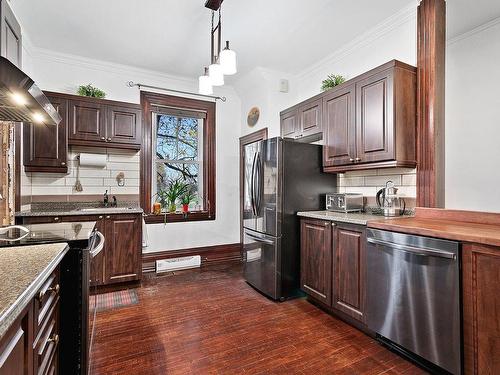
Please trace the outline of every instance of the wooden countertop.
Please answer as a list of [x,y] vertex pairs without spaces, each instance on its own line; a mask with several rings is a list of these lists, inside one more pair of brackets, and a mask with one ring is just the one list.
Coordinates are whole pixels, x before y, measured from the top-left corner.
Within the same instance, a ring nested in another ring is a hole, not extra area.
[[367,222],[367,227],[372,228],[432,237],[493,246],[500,246],[500,214],[462,211],[454,210],[433,209],[417,208],[415,217],[409,217],[395,218],[391,220],[376,220]]

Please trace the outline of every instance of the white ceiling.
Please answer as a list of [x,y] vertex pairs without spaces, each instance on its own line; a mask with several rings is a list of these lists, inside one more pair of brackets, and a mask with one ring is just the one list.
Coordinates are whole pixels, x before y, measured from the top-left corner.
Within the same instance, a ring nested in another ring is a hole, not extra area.
[[[204,7],[205,0],[95,0],[78,1],[58,0],[10,0],[14,9],[31,41],[36,47],[188,77],[197,77],[209,60],[209,49],[210,11]],[[252,0],[226,0],[223,5],[223,39],[229,39],[233,48],[237,51],[240,74],[258,66],[294,74],[300,72],[411,3],[415,4],[415,0]],[[500,15],[500,0],[448,0],[449,27],[448,35],[453,36]]]

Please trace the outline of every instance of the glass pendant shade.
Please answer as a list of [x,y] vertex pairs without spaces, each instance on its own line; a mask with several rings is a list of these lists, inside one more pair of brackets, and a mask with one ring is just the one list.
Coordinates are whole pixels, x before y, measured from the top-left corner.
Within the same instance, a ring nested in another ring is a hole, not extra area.
[[212,86],[220,86],[224,85],[224,76],[223,74],[221,65],[217,64],[214,63],[209,66],[209,75],[211,82]]
[[223,51],[221,51],[219,59],[223,74],[226,75],[232,75],[237,73],[236,53],[232,50],[229,47],[229,41],[226,41],[226,46]]
[[199,76],[199,94],[205,95],[209,95],[213,94],[213,89],[212,85],[211,80],[208,74],[208,68],[205,68],[205,74],[201,76]]

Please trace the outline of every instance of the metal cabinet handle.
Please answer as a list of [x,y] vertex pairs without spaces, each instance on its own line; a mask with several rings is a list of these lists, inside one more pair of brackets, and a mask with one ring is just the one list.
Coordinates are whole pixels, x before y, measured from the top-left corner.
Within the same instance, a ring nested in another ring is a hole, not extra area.
[[101,140],[106,140],[106,138],[105,137],[101,137]]
[[103,219],[103,216],[101,215],[97,218],[99,219]]
[[350,162],[354,162],[356,160],[354,158],[350,158],[349,160]]
[[66,164],[66,162],[61,162],[61,166],[65,166]]
[[37,299],[40,301],[44,298],[46,293],[55,293],[56,295],[59,293],[60,289],[60,285],[58,284],[57,284],[53,287],[47,288],[45,291],[43,290],[38,293]]
[[110,142],[112,139],[113,138],[108,137],[107,140],[108,141]]
[[108,215],[107,214],[106,219],[110,219],[110,215]]
[[59,221],[59,217],[54,217],[54,221]]
[[360,162],[362,159],[358,157],[354,160],[357,162]]
[[46,341],[49,342],[53,342],[57,345],[59,341],[59,336],[58,334],[54,334]]

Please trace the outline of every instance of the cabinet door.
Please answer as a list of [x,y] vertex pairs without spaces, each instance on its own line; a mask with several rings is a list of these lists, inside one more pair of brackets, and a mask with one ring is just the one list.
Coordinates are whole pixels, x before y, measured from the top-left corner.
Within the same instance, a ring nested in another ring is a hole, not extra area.
[[320,133],[322,129],[322,121],[321,110],[322,100],[318,99],[313,101],[308,102],[301,106],[298,111],[299,115],[300,129],[300,136],[305,137],[313,134]]
[[27,172],[42,172],[67,173],[67,100],[63,99],[49,97],[49,99],[62,118],[61,122],[57,126],[40,124],[24,123],[23,128],[23,154],[24,152],[23,162]]
[[101,105],[101,104],[88,101],[71,100],[69,103],[69,142],[71,145],[72,141],[89,141],[106,142],[106,119],[105,106]]
[[287,111],[280,114],[280,118],[281,134],[282,137],[295,138],[300,132],[298,124],[298,112],[295,108],[294,110]]
[[365,237],[364,230],[354,230],[349,227],[337,226],[335,230],[333,265],[334,272],[333,283],[333,302],[332,307],[364,323],[365,295]]
[[106,227],[105,231],[106,245],[105,264],[106,283],[113,283],[140,279],[141,275],[142,225],[139,215],[110,215],[106,217]]
[[382,161],[395,159],[394,140],[393,70],[386,70],[360,81],[356,83],[356,119],[357,149],[356,162],[364,163]]
[[107,109],[108,112],[107,117],[107,141],[113,143],[130,144],[141,145],[141,110],[117,106],[108,106]]
[[301,226],[301,290],[327,305],[331,305],[332,268],[331,223],[327,221],[301,219]]
[[3,0],[0,5],[1,7],[1,28],[0,33],[1,37],[0,46],[0,54],[9,60],[19,68],[22,66],[22,45],[21,28],[12,11],[7,1]]
[[0,342],[0,375],[25,375],[31,373],[30,365],[32,360],[29,351],[30,351],[29,336],[33,335],[28,330],[33,328],[31,326],[32,322],[30,316],[32,305],[30,304],[25,315],[15,321],[6,333]]
[[464,374],[500,374],[500,368],[500,329],[498,313],[500,309],[500,248],[495,248],[473,244],[463,246],[462,257],[463,287],[463,313],[464,355]]
[[350,85],[338,89],[334,89],[323,98],[323,128],[324,135],[323,158],[323,166],[329,166],[345,165],[354,163],[356,154],[355,113],[355,89],[354,85]]

